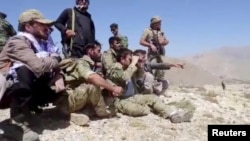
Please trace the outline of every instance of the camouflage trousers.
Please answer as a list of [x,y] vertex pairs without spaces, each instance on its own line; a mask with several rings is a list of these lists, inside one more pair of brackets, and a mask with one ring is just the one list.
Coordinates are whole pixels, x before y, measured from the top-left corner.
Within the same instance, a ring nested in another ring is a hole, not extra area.
[[59,106],[60,110],[64,113],[67,114],[71,113],[76,112],[83,109],[87,104],[89,104],[93,107],[95,111],[98,116],[104,114],[102,113],[106,113],[106,105],[104,101],[103,97],[101,93],[101,89],[98,87],[91,84],[81,84],[81,85],[73,89],[67,90],[63,93],[61,97],[57,100],[56,105]]
[[158,114],[164,118],[169,118],[170,115],[173,111],[170,106],[167,105],[163,103],[159,97],[155,95],[149,94],[144,95],[140,94],[137,94],[133,96],[128,98],[122,99],[119,98],[115,99],[114,105],[117,110],[122,113],[125,114],[132,116],[143,116],[148,115],[151,111],[157,114]]
[[[163,62],[164,58],[163,57],[165,56],[160,55],[158,58],[156,55],[152,54],[148,54],[148,62],[155,63],[159,63]],[[156,69],[158,70],[153,70],[152,72],[156,80],[157,79],[158,81],[158,79],[162,80],[160,79],[164,79],[165,75],[165,70]]]

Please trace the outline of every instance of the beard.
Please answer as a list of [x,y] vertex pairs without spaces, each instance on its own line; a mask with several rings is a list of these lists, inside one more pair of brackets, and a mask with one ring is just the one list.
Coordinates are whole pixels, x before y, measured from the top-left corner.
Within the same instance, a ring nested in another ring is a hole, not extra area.
[[37,38],[38,39],[42,40],[47,41],[49,37],[49,34],[45,33],[42,31],[35,31],[37,32],[33,32],[33,36]]
[[101,57],[92,57],[91,59],[95,62],[101,62]]

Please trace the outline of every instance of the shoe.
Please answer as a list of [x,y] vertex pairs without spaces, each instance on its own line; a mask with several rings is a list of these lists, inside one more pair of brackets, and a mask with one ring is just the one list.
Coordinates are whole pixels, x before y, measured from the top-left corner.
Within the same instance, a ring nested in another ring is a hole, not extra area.
[[95,110],[96,114],[99,118],[107,118],[111,117],[111,111],[109,111],[106,107],[104,108],[99,107],[97,108],[96,106]]
[[88,116],[84,114],[78,113],[80,114],[76,113],[71,113],[70,116],[70,122],[74,123],[75,124],[80,126],[84,126],[88,124],[90,120]]
[[29,125],[27,117],[26,117],[22,114],[19,115],[11,119],[10,122],[13,125],[17,125],[15,126],[21,127],[19,128],[23,131],[18,131],[12,130],[13,134],[11,135],[16,135],[15,132],[22,132],[22,140],[18,139],[21,141],[39,141],[39,137],[38,133],[37,133],[28,127]]
[[181,111],[180,111],[173,113],[170,117],[170,121],[173,123],[190,122],[192,117],[193,117],[193,113],[191,112]]

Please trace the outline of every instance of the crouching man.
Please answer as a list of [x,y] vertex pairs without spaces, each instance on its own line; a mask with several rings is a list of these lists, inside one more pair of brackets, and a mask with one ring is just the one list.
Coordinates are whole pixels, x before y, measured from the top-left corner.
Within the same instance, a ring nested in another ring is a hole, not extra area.
[[138,49],[133,52],[133,55],[139,57],[138,63],[136,64],[137,68],[137,70],[134,75],[134,78],[135,82],[141,90],[139,93],[153,93],[158,95],[165,94],[166,90],[168,89],[169,83],[167,80],[163,79],[160,81],[156,80],[153,74],[153,70],[160,70],[162,71],[171,69],[173,67],[184,69],[182,64],[173,64],[162,62],[163,63],[151,62],[147,62],[147,55],[145,50]]
[[147,115],[152,111],[153,111],[158,114],[162,117],[168,119],[168,118],[174,123],[187,122],[191,119],[193,115],[192,112],[182,110],[180,111],[174,110],[172,109],[161,101],[158,96],[151,94],[139,94],[140,89],[135,83],[134,75],[138,69],[136,66],[138,62],[139,58],[138,56],[133,56],[131,51],[128,49],[121,49],[117,56],[117,63],[115,63],[107,73],[107,78],[109,79],[117,85],[122,87],[125,89],[124,94],[115,99],[114,104],[118,111],[124,114],[126,114],[132,116],[143,116]]
[[[37,107],[47,103],[53,101],[56,95],[50,88],[49,83],[51,79],[51,71],[56,68],[61,60],[61,58],[55,54],[51,54],[43,50],[39,43],[39,41],[48,39],[50,27],[53,25],[53,21],[47,19],[37,10],[33,9],[29,9],[20,14],[18,21],[18,32],[17,36],[10,38],[4,47],[0,55],[0,73],[9,81],[13,83],[6,91],[3,97],[7,96],[10,97],[10,113],[11,123],[16,125],[22,128],[23,135],[21,139],[27,141],[35,141],[39,138],[37,133],[33,131],[29,128],[31,119],[34,119],[31,111],[36,111]],[[45,55],[46,53],[46,57],[39,57],[39,55]],[[12,136],[16,138],[15,134],[13,132]],[[7,102],[2,99],[1,102]]]
[[75,113],[81,110],[88,104],[92,106],[97,116],[103,118],[111,116],[111,113],[106,109],[106,105],[102,96],[101,87],[108,90],[112,92],[113,96],[119,96],[123,91],[122,87],[118,86],[114,86],[109,83],[98,74],[99,73],[94,72],[96,62],[99,62],[101,57],[101,46],[94,44],[89,44],[85,46],[84,55],[83,57],[78,59],[74,58],[65,59],[60,63],[60,67],[63,72],[64,77],[65,81],[66,91],[62,95],[55,103],[59,107],[62,112],[70,116],[70,120],[74,123],[81,126],[87,124],[89,120],[88,116],[81,113]]

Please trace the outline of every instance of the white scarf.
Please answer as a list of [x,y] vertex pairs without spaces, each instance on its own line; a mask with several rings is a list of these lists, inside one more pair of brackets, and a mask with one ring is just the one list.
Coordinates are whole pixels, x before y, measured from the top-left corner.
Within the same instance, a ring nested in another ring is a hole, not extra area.
[[[24,32],[20,32],[16,35],[18,36],[22,36],[27,38],[32,44],[36,50],[37,53],[36,54],[37,57],[40,58],[44,58],[49,56],[51,54],[45,50],[38,42],[32,34]],[[14,62],[12,68],[11,66],[8,72],[8,75],[11,75],[14,79],[15,81],[17,77],[16,71],[15,70],[20,67],[24,65],[23,64],[19,62]]]

